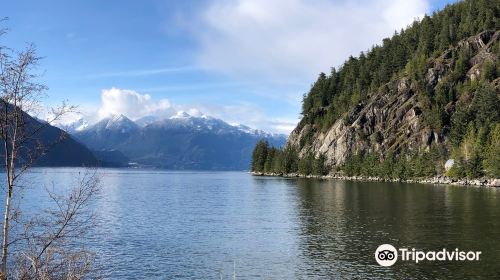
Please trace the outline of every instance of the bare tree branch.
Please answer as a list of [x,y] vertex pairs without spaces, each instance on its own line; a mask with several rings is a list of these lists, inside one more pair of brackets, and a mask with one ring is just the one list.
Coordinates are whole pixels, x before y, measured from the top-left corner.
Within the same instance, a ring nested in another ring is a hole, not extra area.
[[[69,136],[63,132],[50,143],[41,140],[41,134],[50,124],[76,108],[63,103],[60,108],[52,109],[50,121],[40,121],[31,116],[41,108],[41,100],[48,88],[38,81],[40,76],[36,70],[41,57],[37,56],[35,46],[31,44],[22,51],[16,51],[0,45],[0,149],[1,161],[6,174],[6,183],[5,210],[2,226],[1,261],[0,280],[8,279],[81,279],[90,269],[92,254],[83,248],[75,250],[68,246],[70,240],[78,240],[91,226],[95,217],[86,209],[98,190],[98,181],[95,171],[87,174],[77,182],[66,196],[47,191],[54,207],[43,212],[22,224],[23,232],[19,235],[13,235],[12,229],[14,225],[19,226],[20,211],[12,205],[13,198],[22,188],[16,181],[41,157],[56,145]],[[0,28],[0,36],[7,30]],[[9,262],[9,256],[14,256],[14,260]],[[17,248],[10,248],[15,244]],[[0,19],[0,24],[5,20]]]

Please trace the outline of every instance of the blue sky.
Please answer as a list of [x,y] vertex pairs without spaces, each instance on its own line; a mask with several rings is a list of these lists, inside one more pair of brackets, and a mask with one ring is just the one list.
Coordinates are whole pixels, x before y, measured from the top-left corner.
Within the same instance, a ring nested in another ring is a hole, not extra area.
[[46,104],[54,105],[66,100],[79,106],[83,114],[94,120],[116,113],[122,113],[132,118],[139,118],[147,114],[169,115],[181,110],[196,114],[202,113],[220,118],[232,123],[240,123],[275,132],[289,132],[299,119],[301,97],[308,89],[320,71],[328,72],[330,66],[338,66],[351,54],[356,55],[411,22],[414,18],[443,7],[450,0],[382,0],[378,1],[360,0],[350,1],[330,0],[231,0],[165,1],[154,0],[136,1],[34,1],[17,0],[3,3],[0,17],[10,18],[4,24],[10,31],[0,38],[0,44],[20,49],[28,42],[34,42],[42,59],[40,70],[44,72],[43,80],[49,88]]

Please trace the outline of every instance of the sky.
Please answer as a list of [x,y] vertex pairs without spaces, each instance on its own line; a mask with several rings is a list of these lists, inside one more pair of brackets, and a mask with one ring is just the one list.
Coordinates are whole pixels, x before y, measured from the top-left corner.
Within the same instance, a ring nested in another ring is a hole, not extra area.
[[[39,57],[43,57],[37,71],[42,74],[42,80],[49,88],[43,103],[47,106],[56,106],[64,101],[77,106],[79,111],[91,122],[116,114],[123,114],[134,120],[149,115],[167,117],[182,110],[196,116],[204,114],[222,119],[232,124],[243,124],[270,132],[289,133],[299,121],[302,95],[307,92],[320,72],[329,73],[331,67],[338,67],[351,55],[356,56],[411,23],[414,19],[442,8],[453,0],[213,0],[171,1],[149,0],[136,1],[126,0],[101,1],[97,0],[65,1],[61,0],[39,1],[16,0],[3,2],[0,17],[8,17],[2,24],[9,32],[0,37],[0,45],[22,50],[29,43],[35,43]],[[77,115],[69,115],[64,121],[72,121]]]

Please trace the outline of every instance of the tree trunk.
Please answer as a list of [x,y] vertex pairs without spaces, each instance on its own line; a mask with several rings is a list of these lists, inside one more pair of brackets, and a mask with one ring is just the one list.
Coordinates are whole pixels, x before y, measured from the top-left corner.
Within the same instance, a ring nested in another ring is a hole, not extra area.
[[8,243],[9,224],[10,218],[10,205],[12,194],[12,185],[9,178],[9,183],[7,195],[6,200],[6,204],[4,220],[3,231],[2,253],[2,265],[1,270],[0,279],[3,280],[7,279],[7,265]]

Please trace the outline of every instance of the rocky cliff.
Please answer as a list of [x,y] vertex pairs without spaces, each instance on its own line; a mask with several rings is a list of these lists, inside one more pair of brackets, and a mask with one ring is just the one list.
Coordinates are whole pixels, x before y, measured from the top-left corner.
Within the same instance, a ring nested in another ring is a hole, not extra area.
[[[308,120],[306,115],[291,134],[286,145],[296,149],[300,158],[311,153],[316,156],[325,155],[327,163],[333,167],[342,166],[351,155],[369,152],[374,152],[383,157],[390,152],[401,154],[429,150],[431,146],[435,144],[449,150],[449,140],[450,124],[445,122],[441,127],[434,127],[425,120],[429,107],[427,99],[420,97],[427,93],[435,94],[445,81],[451,80],[457,67],[457,58],[454,54],[467,51],[469,55],[465,77],[463,82],[474,83],[482,78],[485,64],[497,65],[500,31],[494,31],[488,30],[463,40],[441,53],[426,61],[424,81],[417,81],[411,78],[407,70],[402,71],[388,82],[374,91],[369,92],[366,99],[340,117],[328,129],[323,129]],[[454,114],[457,103],[470,104],[474,98],[474,89],[461,94],[444,106],[444,113],[450,118]],[[487,82],[497,91],[497,102],[499,97],[500,79],[497,72],[493,79]],[[452,83],[451,87],[458,86]]]

